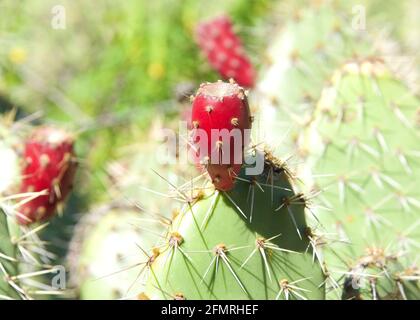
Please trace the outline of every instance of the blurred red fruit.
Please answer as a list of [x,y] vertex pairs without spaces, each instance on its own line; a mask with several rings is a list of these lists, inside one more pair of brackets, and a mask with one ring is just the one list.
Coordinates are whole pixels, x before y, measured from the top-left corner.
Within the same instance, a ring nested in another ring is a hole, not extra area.
[[244,50],[241,42],[238,36],[234,33],[231,20],[227,16],[222,16],[199,24],[196,29],[196,40],[199,46],[206,56],[212,67],[217,70],[224,79],[234,79],[240,85],[244,87],[253,87],[255,82],[255,70]]
[[39,196],[23,204],[19,209],[20,214],[17,221],[21,224],[28,224],[45,220],[51,217],[64,202],[71,190],[77,166],[73,149],[74,145],[74,140],[72,136],[63,130],[51,127],[41,127],[36,129],[25,143],[24,148],[24,163],[22,183],[20,193],[47,191],[47,194]]

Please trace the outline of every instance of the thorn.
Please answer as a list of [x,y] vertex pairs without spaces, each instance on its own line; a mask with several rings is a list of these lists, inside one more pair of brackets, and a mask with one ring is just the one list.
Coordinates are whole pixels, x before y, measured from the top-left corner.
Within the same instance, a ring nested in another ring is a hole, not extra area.
[[227,192],[224,192],[224,194],[235,207],[246,220],[248,219],[246,215],[244,213],[231,197],[229,195]]
[[220,191],[216,190],[209,208],[201,225],[200,228],[203,231],[207,225],[209,220],[212,215],[214,211],[217,200],[219,196],[219,192]]

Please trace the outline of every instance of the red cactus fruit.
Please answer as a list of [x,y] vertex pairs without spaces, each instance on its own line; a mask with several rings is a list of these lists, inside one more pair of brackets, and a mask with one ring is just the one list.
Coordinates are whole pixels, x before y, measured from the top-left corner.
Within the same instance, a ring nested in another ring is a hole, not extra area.
[[[208,83],[202,84],[193,100],[192,109],[192,122],[193,126],[192,139],[193,150],[195,151],[195,160],[202,164],[209,174],[215,186],[218,190],[227,191],[233,188],[236,176],[240,171],[243,161],[244,149],[248,142],[250,129],[252,120],[245,92],[242,87],[232,81],[229,83],[220,81],[213,83]],[[206,136],[204,141],[202,135]]]
[[212,67],[217,70],[224,79],[234,79],[240,85],[244,87],[253,87],[255,82],[255,70],[249,59],[246,55],[239,37],[234,33],[231,20],[226,16],[220,16],[209,21],[200,23],[196,29],[196,40],[199,46],[207,58]]
[[20,224],[30,224],[34,222],[45,220],[52,216],[63,203],[71,190],[74,177],[76,171],[77,165],[73,148],[74,140],[72,136],[63,130],[51,127],[40,127],[34,131],[24,145],[24,164],[21,188],[21,193],[32,192],[38,192],[46,190],[47,194],[39,196],[25,203],[19,208],[20,214],[17,218]]

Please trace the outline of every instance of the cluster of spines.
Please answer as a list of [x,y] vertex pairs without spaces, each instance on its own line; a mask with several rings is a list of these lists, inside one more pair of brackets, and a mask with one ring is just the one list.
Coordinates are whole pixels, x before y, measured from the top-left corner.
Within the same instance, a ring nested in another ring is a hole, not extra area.
[[15,221],[15,212],[19,207],[25,195],[0,198],[0,237],[1,241],[0,248],[0,300],[16,299],[29,300],[40,297],[43,298],[55,295],[64,295],[66,292],[47,283],[48,275],[56,274],[59,270],[50,262],[55,256],[45,248],[45,244],[40,238],[39,234],[46,226],[46,224],[31,228],[18,225]]

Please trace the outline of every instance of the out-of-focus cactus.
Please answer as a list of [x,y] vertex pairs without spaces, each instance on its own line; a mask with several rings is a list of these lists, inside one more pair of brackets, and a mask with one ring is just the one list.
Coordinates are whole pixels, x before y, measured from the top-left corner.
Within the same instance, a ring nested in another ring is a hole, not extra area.
[[[187,182],[196,175],[196,170],[191,164],[186,163],[179,159],[180,155],[175,147],[179,144],[186,145],[188,140],[187,123],[185,120],[185,133],[180,132],[179,137],[169,135],[165,137],[165,130],[172,129],[172,133],[177,132],[179,123],[175,122],[164,121],[164,118],[160,113],[153,122],[147,135],[143,135],[139,138],[139,142],[132,144],[120,149],[119,156],[116,160],[110,161],[107,165],[107,171],[109,179],[109,192],[113,199],[120,199],[138,207],[150,213],[157,213],[167,217],[171,217],[171,210],[178,208],[169,197],[162,197],[162,194],[173,194],[175,191],[173,185],[181,185]],[[183,158],[186,160],[186,153]]]
[[[379,50],[379,37],[375,38],[358,24],[350,2],[327,1],[302,1],[281,3],[273,15],[276,23],[275,27],[269,29],[269,44],[267,52],[262,57],[262,64],[255,90],[250,94],[250,101],[251,107],[256,109],[254,129],[258,140],[264,140],[278,149],[283,153],[292,153],[296,151],[295,145],[298,135],[307,124],[324,87],[328,82],[333,71],[348,60],[359,57],[370,56]],[[281,12],[284,6],[286,12]]]
[[[41,148],[32,144],[32,153],[30,154],[24,152],[33,141],[28,142],[27,136],[42,129],[30,126],[26,121],[14,121],[13,112],[0,117],[0,161],[1,165],[0,208],[0,236],[1,240],[0,251],[0,299],[31,299],[40,297],[45,298],[55,294],[64,294],[63,285],[65,280],[59,280],[56,287],[52,281],[53,275],[61,271],[52,263],[54,255],[47,251],[45,244],[40,238],[39,234],[48,224],[34,223],[30,226],[26,226],[28,217],[28,204],[35,203],[45,203],[49,201],[48,190],[44,190],[45,181],[58,184],[53,192],[62,192],[59,198],[64,197],[66,190],[57,188],[63,186],[60,182],[63,177],[65,170],[50,176],[48,171],[49,165],[66,168],[67,157],[57,151],[54,138],[50,136],[54,141],[48,150]],[[25,164],[34,164],[37,169],[31,172],[25,171]],[[32,188],[28,186],[28,180],[35,184]],[[44,153],[48,153],[48,160]],[[58,159],[55,152],[59,154]]]
[[100,207],[82,217],[77,226],[70,247],[70,252],[68,256],[71,278],[71,285],[76,287],[78,295],[81,299],[115,299],[135,297],[140,292],[144,290],[144,276],[141,272],[145,267],[143,263],[145,256],[143,250],[156,244],[159,239],[160,233],[165,230],[161,225],[165,219],[160,222],[158,218],[154,219],[146,214],[141,212],[138,208],[113,204]]
[[30,135],[24,142],[23,158],[21,162],[24,164],[22,168],[22,178],[20,190],[21,193],[30,192],[38,192],[45,191],[45,195],[41,195],[22,204],[20,209],[22,214],[18,217],[21,224],[28,224],[40,221],[44,221],[50,217],[59,210],[63,210],[64,202],[68,196],[72,189],[77,166],[77,162],[74,150],[74,137],[64,130],[49,126],[42,126],[33,130]]
[[31,194],[18,194],[0,198],[0,299],[22,299],[26,300],[30,299],[39,298],[45,299],[53,295],[63,295],[66,293],[64,289],[63,274],[58,275],[62,277],[55,282],[48,275],[55,275],[63,270],[51,264],[53,256],[46,250],[45,245],[40,239],[38,233],[47,225],[41,225],[30,227],[22,226],[17,223],[17,217],[22,213],[18,210],[27,197],[34,198],[42,194],[33,193]]
[[17,251],[16,245],[12,242],[9,227],[8,218],[1,208],[0,211],[0,300],[7,299],[16,299],[20,298],[18,287],[11,278],[12,277],[18,275],[18,261],[16,257]]

